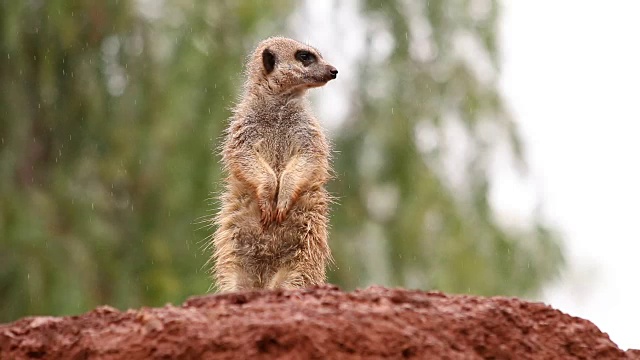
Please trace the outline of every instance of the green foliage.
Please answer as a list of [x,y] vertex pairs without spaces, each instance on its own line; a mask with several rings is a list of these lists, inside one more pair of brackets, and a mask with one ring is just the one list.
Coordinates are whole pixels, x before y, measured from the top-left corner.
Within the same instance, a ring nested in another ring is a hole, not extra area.
[[105,302],[122,308],[182,301],[189,294],[203,293],[211,285],[203,265],[208,255],[201,251],[202,241],[210,231],[194,225],[195,220],[213,209],[208,200],[220,175],[212,150],[229,114],[228,108],[237,87],[244,55],[257,39],[257,27],[266,26],[261,19],[284,16],[288,3],[238,2],[231,1],[166,4],[161,14],[138,11],[135,1],[85,2],[48,1],[44,2],[0,2],[2,27],[0,113],[0,187],[0,321],[23,315],[76,313]]
[[[555,275],[563,261],[558,239],[540,220],[511,229],[498,223],[488,200],[491,185],[490,170],[491,160],[499,146],[504,145],[522,166],[521,148],[515,126],[505,109],[497,92],[497,62],[496,33],[498,4],[494,1],[439,1],[423,3],[416,1],[365,1],[365,11],[369,23],[376,22],[378,26],[369,28],[367,52],[357,67],[360,71],[355,103],[347,123],[340,131],[336,147],[341,151],[336,159],[339,179],[333,191],[341,196],[341,205],[335,208],[332,241],[339,267],[334,274],[334,280],[350,288],[365,283],[382,281],[386,284],[485,294],[534,295],[544,281]],[[389,54],[381,54],[380,46],[375,46],[376,38],[390,37],[392,44]]]
[[[213,153],[240,84],[242,59],[264,34],[286,33],[282,20],[295,8],[290,1],[165,2],[161,7],[150,1],[40,1],[0,1],[0,322],[31,314],[77,314],[104,302],[122,308],[181,302],[186,296],[206,292],[211,282],[203,267],[209,255],[201,250],[211,229],[201,228],[194,221],[215,211],[210,194],[217,192],[220,169]],[[533,294],[563,263],[556,237],[539,221],[514,231],[497,223],[487,198],[491,183],[487,168],[496,143],[507,141],[516,157],[520,153],[517,133],[496,91],[495,78],[485,82],[453,52],[452,42],[461,32],[476,38],[487,55],[492,69],[496,69],[496,3],[484,17],[473,16],[468,1],[431,1],[418,12],[404,8],[409,2],[364,2],[367,22],[383,24],[369,31],[372,40],[381,30],[394,40],[390,53],[378,56],[372,41],[355,70],[360,74],[349,117],[337,135],[336,179],[331,189],[340,199],[332,215],[331,243],[337,262],[330,279],[348,289],[373,282],[485,294]],[[413,54],[411,13],[430,25],[433,54]],[[456,182],[447,175],[450,145],[447,130],[453,126],[460,129],[467,147],[465,159],[454,162]],[[432,135],[431,145],[424,146],[424,131]]]

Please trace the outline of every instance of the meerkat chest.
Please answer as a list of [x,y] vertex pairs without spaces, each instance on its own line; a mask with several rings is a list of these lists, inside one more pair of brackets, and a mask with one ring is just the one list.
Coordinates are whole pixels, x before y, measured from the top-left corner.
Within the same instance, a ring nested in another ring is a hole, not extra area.
[[282,171],[291,158],[299,154],[307,147],[308,143],[304,134],[307,130],[298,126],[273,126],[273,127],[264,127],[258,137],[260,153],[273,169],[278,173]]
[[309,135],[311,131],[309,124],[308,118],[303,111],[295,107],[287,106],[266,106],[256,113],[252,121],[258,125],[252,128],[255,132],[253,137],[256,144],[261,155],[276,172],[280,172],[292,157],[299,153],[304,149],[309,147]]

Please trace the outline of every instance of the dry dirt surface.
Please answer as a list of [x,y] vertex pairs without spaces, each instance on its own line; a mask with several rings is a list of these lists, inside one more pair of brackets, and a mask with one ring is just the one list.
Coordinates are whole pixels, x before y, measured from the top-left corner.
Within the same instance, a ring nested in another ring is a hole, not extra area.
[[566,359],[640,359],[640,351],[622,351],[591,322],[564,314],[543,304],[502,297],[487,298],[377,287],[346,293],[335,287],[326,286],[296,291],[253,292],[195,297],[178,307],[169,305],[161,308],[145,308],[123,312],[109,307],[101,307],[80,316],[64,317],[30,317],[0,326],[0,359],[328,359]]

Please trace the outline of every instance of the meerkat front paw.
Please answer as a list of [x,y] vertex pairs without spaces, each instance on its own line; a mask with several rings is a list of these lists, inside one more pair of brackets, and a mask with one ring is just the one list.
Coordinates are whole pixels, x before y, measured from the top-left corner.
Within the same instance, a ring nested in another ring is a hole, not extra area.
[[290,207],[290,200],[286,200],[282,202],[279,201],[276,207],[275,215],[275,219],[278,223],[282,223],[285,219]]
[[269,199],[263,199],[259,201],[259,206],[261,214],[261,223],[265,228],[272,222],[276,219],[277,212],[274,206],[274,202]]
[[260,220],[263,227],[266,227],[275,220],[276,216],[276,211],[275,186],[263,186],[259,188],[257,196],[260,213]]

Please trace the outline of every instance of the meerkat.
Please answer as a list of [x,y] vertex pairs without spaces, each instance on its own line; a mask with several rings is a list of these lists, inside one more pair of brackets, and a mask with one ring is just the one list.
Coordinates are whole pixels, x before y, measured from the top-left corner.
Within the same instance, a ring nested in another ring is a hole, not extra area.
[[221,208],[214,220],[217,228],[212,238],[214,250],[211,260],[214,265],[212,270],[218,290],[223,292],[253,289],[300,288],[324,283],[326,279],[325,267],[332,259],[327,240],[328,214],[331,197],[324,187],[331,175],[330,162],[330,145],[319,122],[312,113],[305,95],[308,89],[322,86],[337,76],[338,70],[327,62],[315,48],[288,38],[274,37],[261,41],[248,60],[242,97],[233,110],[221,149],[223,167],[227,175],[224,189],[220,197]]

